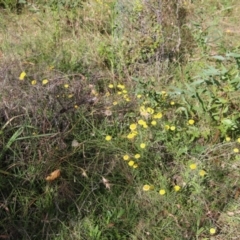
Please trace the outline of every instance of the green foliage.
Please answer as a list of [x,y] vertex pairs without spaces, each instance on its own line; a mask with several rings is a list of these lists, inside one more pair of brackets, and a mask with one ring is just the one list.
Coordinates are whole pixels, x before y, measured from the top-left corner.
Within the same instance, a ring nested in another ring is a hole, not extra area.
[[27,1],[25,0],[1,0],[0,3],[0,8],[3,7],[5,9],[13,11],[18,11],[16,12],[20,13],[22,9],[27,3]]
[[[236,99],[238,98],[236,94],[239,89],[239,82],[238,65],[236,64],[240,55],[232,53],[227,53],[226,57],[220,56],[214,56],[213,59],[216,59],[216,67],[209,66],[208,69],[204,70],[189,83],[184,83],[186,89],[183,89],[172,87],[173,90],[171,94],[180,95],[181,102],[188,104],[186,106],[189,113],[193,115],[197,118],[204,115],[205,120],[207,120],[208,124],[214,124],[221,132],[222,138],[226,135],[236,136],[239,134],[237,121],[240,116],[236,109],[237,105]],[[196,104],[192,104],[193,100],[198,102]]]
[[82,2],[83,4],[84,0],[48,0],[47,3],[47,5],[53,8],[61,9],[65,8],[68,9],[72,9],[80,7],[82,7]]

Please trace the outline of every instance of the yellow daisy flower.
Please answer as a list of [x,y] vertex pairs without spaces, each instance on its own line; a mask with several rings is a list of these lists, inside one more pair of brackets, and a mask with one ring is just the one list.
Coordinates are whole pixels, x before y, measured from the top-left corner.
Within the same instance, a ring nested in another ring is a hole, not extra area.
[[180,186],[176,185],[175,184],[174,189],[177,193],[181,188]]
[[207,174],[206,171],[202,170],[200,170],[199,173],[200,176],[203,177]]
[[131,160],[131,161],[128,162],[128,165],[132,167],[135,163],[135,162]]
[[159,192],[160,195],[165,195],[166,193],[167,192],[163,189],[162,188]]
[[142,189],[144,190],[142,191],[149,191],[151,188],[151,186],[146,184],[147,185],[144,185]]
[[153,118],[156,119],[161,119],[163,115],[161,114],[163,113],[159,112],[158,113],[153,115]]
[[197,167],[198,166],[194,163],[192,164],[189,165],[189,166],[191,170],[195,170]]
[[146,146],[146,144],[145,143],[141,143],[140,146],[140,148],[144,149]]
[[214,235],[216,233],[216,229],[214,228],[210,228],[209,232],[210,232],[211,235]]
[[105,138],[106,141],[109,141],[113,138],[109,135],[107,135]]
[[192,125],[196,122],[192,119],[191,119],[188,121],[189,125]]
[[36,85],[37,83],[37,81],[36,80],[32,80],[31,83],[32,85]]
[[43,79],[45,80],[42,80],[42,85],[46,85],[49,81],[47,79]]
[[20,74],[19,79],[20,80],[24,80],[25,76],[26,76],[26,72],[24,71]]
[[142,156],[139,154],[135,154],[134,158],[135,156],[135,159],[138,159]]
[[132,131],[136,130],[137,126],[138,125],[134,123],[132,124],[131,124],[129,128],[130,128],[131,132]]

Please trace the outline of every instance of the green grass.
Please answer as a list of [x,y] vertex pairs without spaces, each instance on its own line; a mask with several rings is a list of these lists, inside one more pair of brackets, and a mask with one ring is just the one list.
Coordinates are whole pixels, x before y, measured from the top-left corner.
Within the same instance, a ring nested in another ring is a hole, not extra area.
[[160,7],[157,1],[62,1],[40,1],[24,3],[20,8],[12,1],[1,1],[0,18],[0,147],[0,239],[85,239],[89,240],[190,239],[234,239],[238,238],[239,218],[239,160],[240,140],[239,111],[240,65],[238,19],[239,5],[237,1],[196,1],[162,0]]

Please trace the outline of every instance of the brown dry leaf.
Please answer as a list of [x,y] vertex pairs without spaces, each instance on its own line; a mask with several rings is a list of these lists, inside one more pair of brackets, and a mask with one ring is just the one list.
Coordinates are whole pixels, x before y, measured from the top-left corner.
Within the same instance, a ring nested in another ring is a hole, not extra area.
[[109,223],[107,226],[107,228],[111,228],[114,227],[114,223]]
[[227,212],[227,215],[230,216],[234,216],[235,215],[234,212],[229,212],[231,211]]
[[58,169],[56,170],[51,173],[45,178],[47,182],[48,181],[52,181],[56,179],[60,176],[60,169]]
[[102,177],[102,181],[106,188],[110,190],[111,186],[111,184],[109,182],[106,178]]
[[81,145],[78,141],[74,139],[75,140],[73,140],[71,145],[73,146],[71,147],[79,147]]
[[143,117],[147,120],[149,119],[150,114],[148,112],[144,111],[140,111],[140,115]]
[[112,111],[108,109],[104,111],[104,115],[107,116],[111,116],[112,115]]
[[88,178],[88,176],[85,170],[81,168],[80,168],[82,172],[82,176],[86,178]]

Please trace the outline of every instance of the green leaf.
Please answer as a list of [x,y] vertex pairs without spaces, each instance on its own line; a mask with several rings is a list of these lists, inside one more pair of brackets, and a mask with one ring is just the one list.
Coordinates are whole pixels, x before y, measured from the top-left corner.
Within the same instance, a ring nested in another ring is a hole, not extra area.
[[184,107],[180,107],[176,110],[176,114],[177,113],[181,112],[179,113],[184,112],[187,119],[188,119],[188,112],[186,108]]
[[217,69],[211,66],[209,68],[203,71],[203,74],[206,76],[216,76],[220,75],[220,71]]
[[221,61],[223,61],[227,58],[222,57],[224,56],[217,55],[215,56],[214,56],[211,58]]
[[238,53],[227,53],[226,55],[227,57],[240,58],[240,54]]
[[205,82],[205,80],[201,79],[198,80],[191,83],[192,86],[196,86],[201,84]]
[[173,95],[173,94],[180,95],[184,93],[184,90],[176,87],[170,87],[171,91],[172,89],[173,91],[172,90],[170,94]]

